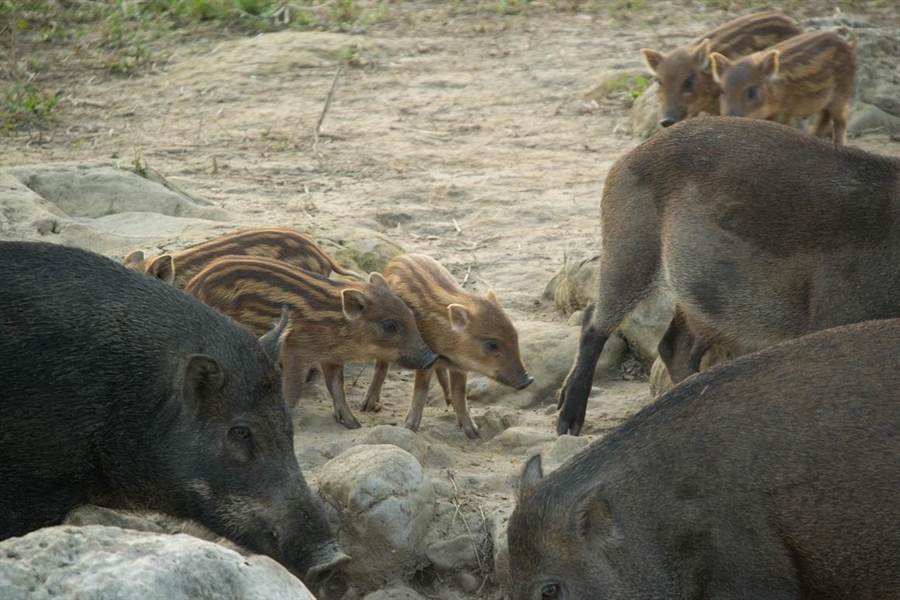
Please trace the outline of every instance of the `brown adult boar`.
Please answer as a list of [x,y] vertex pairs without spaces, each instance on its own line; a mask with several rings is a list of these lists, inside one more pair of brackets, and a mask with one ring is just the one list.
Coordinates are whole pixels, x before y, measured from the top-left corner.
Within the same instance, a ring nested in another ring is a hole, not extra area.
[[[411,308],[425,342],[442,357],[434,369],[420,369],[416,371],[412,402],[404,424],[414,432],[419,429],[433,370],[437,375],[447,402],[454,409],[459,425],[469,438],[478,438],[477,428],[467,408],[466,392],[467,372],[479,373],[518,390],[526,388],[533,380],[527,373],[520,356],[517,331],[491,290],[484,298],[466,292],[443,266],[429,256],[409,254],[394,258],[383,272],[389,286]],[[389,365],[389,360],[378,361],[362,410],[378,410],[381,390]]]
[[327,277],[333,272],[346,276],[360,277],[355,273],[340,266],[317,245],[314,240],[294,230],[286,228],[258,228],[243,230],[221,236],[189,247],[174,253],[167,253],[152,257],[145,257],[143,251],[137,250],[129,253],[122,262],[127,267],[144,272],[169,283],[173,283],[179,288],[184,288],[188,281],[215,259],[230,255],[271,257],[292,265]]
[[700,344],[722,345],[735,353],[748,352],[816,330],[859,321],[900,316],[900,161],[831,144],[780,124],[755,120],[714,117],[691,120],[658,134],[616,162],[607,176],[601,204],[601,257],[598,300],[585,317],[575,362],[559,393],[559,434],[581,432],[594,368],[605,341],[637,304],[661,284],[666,286]]
[[683,383],[544,478],[539,455],[527,463],[508,532],[514,600],[674,599],[883,600],[900,598],[900,434],[900,319],[852,324],[795,339],[711,369]]
[[641,50],[644,61],[654,74],[659,85],[658,96],[662,115],[660,126],[668,127],[681,120],[698,116],[702,113],[713,115],[719,114],[719,88],[712,78],[709,55],[713,51],[731,58],[737,58],[768,47],[801,32],[800,28],[794,20],[778,12],[769,11],[744,16],[730,21],[700,37],[690,44],[675,49],[666,54],[646,48]]
[[280,356],[283,370],[283,392],[286,400],[293,405],[297,403],[309,370],[317,365],[321,368],[327,388],[333,400],[334,418],[349,429],[361,426],[346,402],[344,390],[344,362],[379,361],[397,362],[408,368],[430,368],[438,358],[428,347],[420,335],[412,312],[390,289],[381,275],[372,272],[368,283],[335,281],[270,258],[256,257],[223,257],[213,262],[191,280],[184,291],[256,331],[264,330],[285,304],[290,310],[291,328],[283,343]]
[[833,32],[814,32],[797,36],[780,43],[767,50],[754,53],[735,62],[717,52],[711,55],[713,77],[723,90],[720,96],[720,113],[725,116],[739,116],[771,120],[787,124],[806,117],[820,115],[813,134],[820,137],[826,136],[830,130],[834,144],[844,144],[855,73],[855,47]]

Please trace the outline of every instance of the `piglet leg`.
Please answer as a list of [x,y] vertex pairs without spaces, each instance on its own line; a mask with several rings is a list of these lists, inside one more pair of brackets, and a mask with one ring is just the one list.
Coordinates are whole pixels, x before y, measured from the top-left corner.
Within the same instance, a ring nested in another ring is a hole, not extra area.
[[377,361],[375,365],[374,373],[361,408],[362,412],[379,412],[382,407],[380,400],[381,391],[389,368],[389,362]]
[[451,403],[455,411],[458,423],[469,439],[476,439],[480,437],[478,433],[477,427],[473,421],[467,407],[466,392],[467,374],[463,371],[451,369],[449,373],[450,393]]
[[334,419],[349,429],[355,429],[361,426],[355,417],[346,401],[344,390],[344,369],[343,364],[323,364],[321,366],[326,385],[333,401],[333,409]]
[[411,404],[408,412],[405,418],[405,426],[413,431],[418,431],[420,424],[424,408],[427,401],[427,396],[433,370],[433,368],[425,370],[416,370],[415,375],[413,395]]

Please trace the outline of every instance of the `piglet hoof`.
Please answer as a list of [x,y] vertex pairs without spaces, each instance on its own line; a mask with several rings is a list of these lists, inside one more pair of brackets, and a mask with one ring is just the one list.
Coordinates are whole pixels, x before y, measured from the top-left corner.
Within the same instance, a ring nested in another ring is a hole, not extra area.
[[361,427],[361,425],[358,421],[352,414],[348,412],[347,414],[335,413],[334,416],[335,420],[346,428],[349,429],[356,429]]
[[480,439],[480,435],[477,428],[474,424],[469,425],[468,427],[464,426],[462,427],[467,437],[472,440]]
[[374,399],[366,398],[361,406],[361,412],[380,412],[382,409],[382,404],[378,399]]

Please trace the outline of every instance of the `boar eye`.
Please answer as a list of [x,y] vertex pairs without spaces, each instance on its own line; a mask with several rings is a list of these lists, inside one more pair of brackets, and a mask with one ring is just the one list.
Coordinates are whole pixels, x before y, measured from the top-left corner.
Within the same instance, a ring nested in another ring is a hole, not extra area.
[[560,596],[561,588],[560,584],[556,583],[549,583],[543,585],[541,589],[541,600],[557,600]]
[[755,86],[751,86],[746,89],[746,96],[748,100],[752,101],[757,99],[758,95],[758,88]]
[[694,89],[694,77],[693,75],[684,80],[682,86],[682,90],[684,94],[689,94],[693,93]]
[[380,326],[383,332],[388,335],[397,335],[400,331],[400,325],[397,321],[393,320],[384,320],[380,322]]
[[499,352],[500,348],[499,343],[495,340],[484,340],[484,346],[487,351],[491,353],[495,353]]
[[231,427],[229,434],[236,439],[244,441],[251,439],[251,433],[249,427],[241,425]]

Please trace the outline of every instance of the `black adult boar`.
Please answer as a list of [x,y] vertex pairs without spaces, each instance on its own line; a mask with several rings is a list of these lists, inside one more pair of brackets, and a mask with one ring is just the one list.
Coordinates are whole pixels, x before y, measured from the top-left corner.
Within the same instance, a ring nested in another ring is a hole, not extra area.
[[[716,117],[687,120],[660,133],[615,162],[607,177],[601,203],[601,257],[598,302],[584,319],[576,360],[560,391],[558,433],[578,434],[582,428],[595,365],[607,338],[643,299],[661,285],[667,288],[696,341],[691,350],[690,367],[695,372],[706,348],[713,346],[735,356],[822,329],[867,320],[900,317],[900,160],[836,146],[784,125],[758,120]],[[676,351],[692,344],[675,344]]]
[[890,600],[900,596],[900,319],[862,323],[828,330],[786,342],[694,376],[630,419],[623,426],[542,479],[540,456],[531,459],[524,470],[518,504],[510,520],[509,537],[514,600],[592,599]]
[[347,560],[333,540],[321,503],[305,483],[293,451],[292,427],[274,363],[287,319],[259,340],[237,324],[172,287],[87,251],[48,244],[0,242],[0,540],[61,522],[69,510],[88,501],[109,506],[151,509],[199,521],[214,531],[250,549],[272,556],[311,583]]

